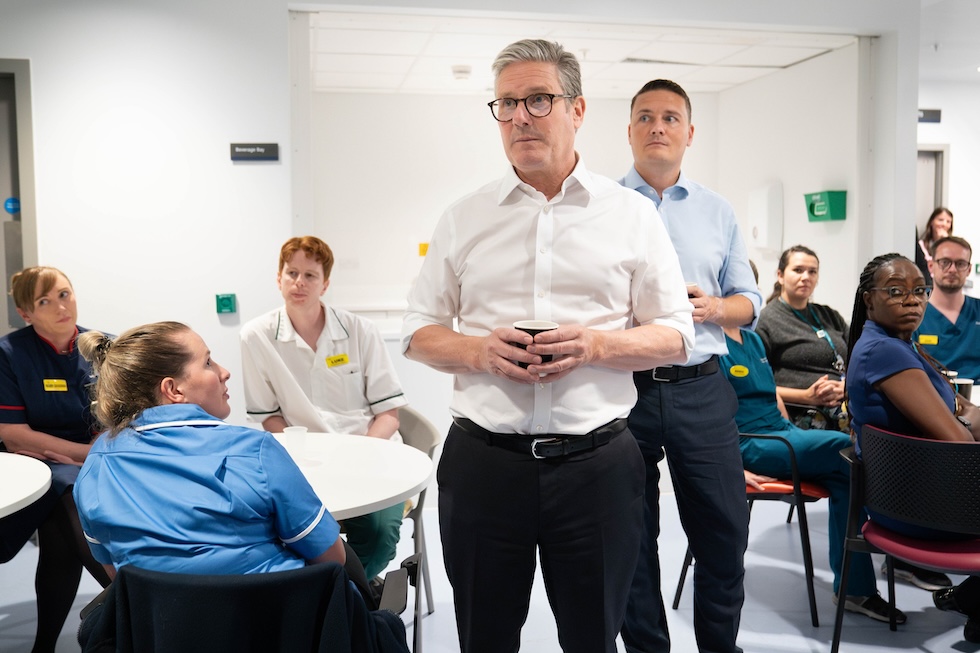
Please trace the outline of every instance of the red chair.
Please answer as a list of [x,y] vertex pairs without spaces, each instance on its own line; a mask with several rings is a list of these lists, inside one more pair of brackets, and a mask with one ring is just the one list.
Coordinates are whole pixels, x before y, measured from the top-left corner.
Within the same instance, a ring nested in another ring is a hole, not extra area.
[[[785,444],[788,450],[792,477],[762,484],[762,492],[746,484],[746,495],[750,514],[755,501],[781,501],[790,504],[789,512],[786,522],[790,524],[794,508],[798,508],[798,519],[809,603],[813,627],[819,626],[819,622],[814,589],[812,556],[805,504],[828,498],[829,492],[820,485],[800,480],[794,451],[789,441],[782,436],[766,434],[739,434],[744,437],[778,440]],[[688,569],[694,559],[691,550],[688,546],[676,590],[672,608],[678,609]]]
[[[840,590],[839,594],[846,595],[846,582],[853,550],[886,554],[889,602],[892,612],[890,629],[896,631],[893,557],[917,566],[944,573],[980,574],[980,539],[948,540],[930,540],[907,537],[863,518],[863,509],[915,526],[980,538],[980,493],[976,490],[980,475],[980,447],[977,443],[940,441],[899,435],[866,425],[862,431],[862,459],[858,459],[852,447],[841,452],[851,466],[851,494]],[[844,601],[839,601],[837,609],[831,653],[838,653],[842,629]]]

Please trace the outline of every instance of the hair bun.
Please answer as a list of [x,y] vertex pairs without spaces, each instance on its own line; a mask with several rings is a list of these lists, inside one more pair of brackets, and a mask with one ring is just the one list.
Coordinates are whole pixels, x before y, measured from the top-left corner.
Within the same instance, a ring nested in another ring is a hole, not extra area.
[[105,357],[109,349],[113,343],[112,339],[107,336],[102,334],[95,348],[101,358]]

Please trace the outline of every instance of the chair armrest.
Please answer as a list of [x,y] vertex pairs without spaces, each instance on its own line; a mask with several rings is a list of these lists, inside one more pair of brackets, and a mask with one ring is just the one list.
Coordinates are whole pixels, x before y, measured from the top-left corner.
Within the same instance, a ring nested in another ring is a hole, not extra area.
[[93,611],[104,603],[106,602],[107,596],[112,588],[111,584],[105,588],[84,607],[80,612],[80,619],[83,620],[89,616]]
[[404,612],[407,606],[408,570],[403,567],[385,574],[384,587],[379,604],[379,610],[386,610],[395,614],[400,614]]
[[385,575],[384,586],[379,603],[379,609],[387,610],[396,614],[401,614],[407,608],[407,589],[408,585],[418,588],[418,580],[422,562],[421,553],[416,553],[402,560],[400,568]]
[[799,487],[801,479],[799,477],[798,467],[795,452],[789,440],[783,436],[772,434],[746,433],[739,433],[740,437],[774,440],[782,442],[787,449],[790,463],[791,475],[791,479],[795,487]]

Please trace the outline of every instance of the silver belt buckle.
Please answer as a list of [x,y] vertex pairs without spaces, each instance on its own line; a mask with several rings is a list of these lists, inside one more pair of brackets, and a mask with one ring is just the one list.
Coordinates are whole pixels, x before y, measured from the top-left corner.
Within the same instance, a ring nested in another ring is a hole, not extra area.
[[662,369],[658,367],[653,369],[652,380],[665,383],[673,381],[669,378],[662,378],[657,376],[658,370]]
[[554,443],[559,441],[558,438],[537,438],[532,440],[530,450],[533,458],[541,460],[547,457],[540,455],[536,452],[536,448],[538,444],[547,443]]

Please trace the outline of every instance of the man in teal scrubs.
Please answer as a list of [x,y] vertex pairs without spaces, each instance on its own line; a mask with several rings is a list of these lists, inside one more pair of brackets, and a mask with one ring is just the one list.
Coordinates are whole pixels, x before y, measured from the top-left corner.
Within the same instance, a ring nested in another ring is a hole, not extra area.
[[965,239],[954,236],[947,236],[936,241],[933,247],[932,259],[928,264],[933,280],[933,290],[921,324],[912,339],[920,348],[951,370],[957,371],[959,379],[980,380],[980,300],[965,295],[963,291],[965,283],[971,272],[972,247]]

